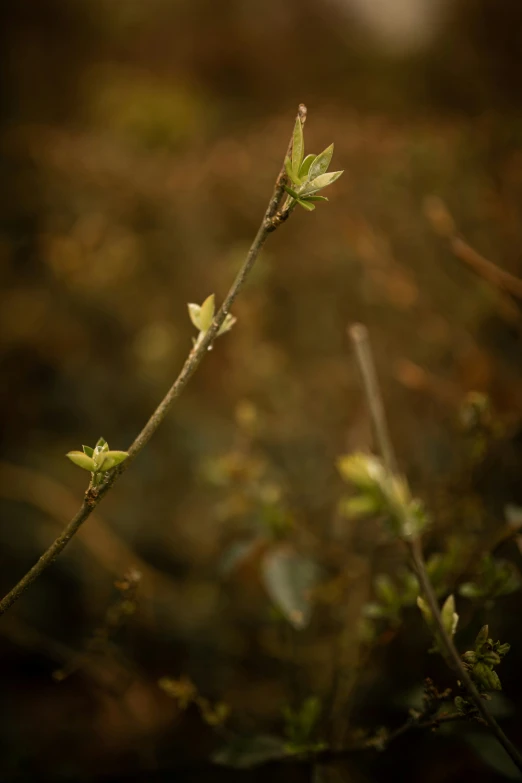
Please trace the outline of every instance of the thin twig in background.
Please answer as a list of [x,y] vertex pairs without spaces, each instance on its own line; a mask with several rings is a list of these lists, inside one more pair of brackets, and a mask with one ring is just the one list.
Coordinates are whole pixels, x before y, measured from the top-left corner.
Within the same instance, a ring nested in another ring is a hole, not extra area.
[[[179,397],[211,346],[252,269],[267,238],[290,214],[290,209],[281,209],[287,177],[284,163],[275,182],[274,190],[256,236],[238,273],[211,325],[196,343],[187,358],[178,376],[165,396],[134,441],[128,451],[128,457],[118,468],[114,469],[109,477],[101,486],[89,488],[79,509],[60,535],[43,554],[38,561],[6,595],[0,602],[0,615],[4,614],[21,596],[24,592],[58,556],[118,479],[142,450],[163,421],[175,400]],[[298,117],[303,125],[306,119],[307,109],[302,103],[298,110]],[[289,145],[287,155],[291,152],[293,135]]]
[[[508,294],[522,301],[522,280],[501,268],[480,254],[462,238],[458,235],[455,223],[447,207],[440,198],[432,196],[426,199],[424,203],[424,212],[436,233],[448,240],[451,251],[456,257],[470,268],[480,277],[485,280],[492,286],[504,294]],[[505,313],[512,321],[514,316],[518,318],[518,313],[514,308],[513,303],[509,301],[509,297],[504,298],[511,307],[505,307]]]
[[396,459],[389,432],[383,403],[372,353],[370,348],[367,328],[361,324],[350,325],[348,332],[354,346],[369,406],[377,445],[389,472],[396,474],[398,471]]
[[[443,645],[455,671],[482,717],[496,738],[506,751],[518,768],[522,771],[522,755],[507,737],[491,713],[486,703],[477,689],[464,665],[451,637],[446,629],[435,593],[427,572],[423,554],[421,537],[417,536],[404,539],[410,555],[413,567],[419,581],[420,587],[426,598]],[[389,473],[396,473],[395,467],[396,463],[393,447],[389,438],[381,395],[377,379],[368,332],[365,326],[358,324],[349,328],[349,333],[354,343],[363,379],[365,392],[384,464]]]

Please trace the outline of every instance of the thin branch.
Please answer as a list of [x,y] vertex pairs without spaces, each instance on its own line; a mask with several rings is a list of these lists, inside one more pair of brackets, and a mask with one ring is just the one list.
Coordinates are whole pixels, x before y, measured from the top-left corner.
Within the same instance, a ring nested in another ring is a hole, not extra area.
[[354,346],[369,407],[378,448],[388,471],[394,474],[398,472],[397,463],[387,424],[383,402],[369,340],[368,329],[362,324],[354,324],[349,327],[348,332]]
[[[63,550],[105,495],[143,449],[165,418],[173,403],[183,391],[216,337],[219,330],[252,269],[269,234],[288,218],[290,211],[280,208],[285,194],[286,173],[284,163],[275,183],[274,190],[256,236],[238,273],[211,325],[207,331],[200,336],[187,358],[178,376],[161,402],[128,450],[129,456],[119,467],[112,471],[108,479],[99,487],[91,487],[86,493],[83,503],[60,535],[34,565],[0,602],[0,615],[4,614],[21,596],[31,583],[35,581]],[[302,103],[297,111],[302,124],[306,121],[306,108]],[[291,151],[292,136],[288,150]]]
[[[432,196],[426,199],[424,203],[424,211],[435,232],[447,240],[453,254],[481,278],[487,281],[490,285],[504,294],[508,294],[522,301],[522,280],[501,268],[478,252],[458,234],[454,220],[445,204],[440,198]],[[513,309],[513,302],[508,303],[512,305],[505,308],[505,314],[510,316],[510,321],[517,315],[517,311]]]
[[[427,601],[443,645],[453,668],[485,722],[518,768],[522,771],[522,756],[505,734],[494,718],[467,671],[451,637],[448,633],[442,618],[438,602],[428,575],[422,549],[421,537],[406,538],[405,543],[409,551],[414,570]],[[367,331],[364,326],[357,325],[350,329],[350,334],[355,343],[363,377],[368,376],[368,367],[373,371],[370,372],[371,382],[365,380],[365,389],[372,418],[379,437],[379,443],[386,468],[390,472],[394,472],[392,468],[396,463],[385,420],[385,416],[373,362],[373,357]]]
[[476,273],[492,285],[504,292],[512,295],[522,301],[522,280],[499,267],[479,253],[459,236],[450,237],[450,246],[455,256],[471,268]]

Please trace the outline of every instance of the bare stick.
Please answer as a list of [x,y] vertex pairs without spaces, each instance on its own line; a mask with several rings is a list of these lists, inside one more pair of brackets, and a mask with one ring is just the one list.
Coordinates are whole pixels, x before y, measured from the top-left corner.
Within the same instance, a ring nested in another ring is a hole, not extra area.
[[480,254],[459,235],[453,218],[444,202],[438,197],[432,196],[425,199],[424,204],[424,212],[436,233],[448,240],[451,250],[455,256],[496,289],[522,300],[522,280],[511,274]]
[[[464,665],[451,637],[448,633],[442,618],[438,602],[427,572],[423,555],[421,537],[405,538],[405,543],[408,548],[413,567],[429,606],[440,637],[446,652],[459,679],[465,687],[476,708],[496,738],[506,751],[518,768],[522,771],[522,756],[497,723],[477,689]],[[360,324],[350,327],[349,333],[355,345],[370,410],[386,470],[391,473],[396,472],[393,468],[396,462],[387,427],[370,344],[366,328]]]
[[[215,339],[219,330],[252,269],[269,234],[288,218],[290,210],[280,209],[285,192],[286,174],[284,163],[275,183],[274,190],[256,236],[236,277],[210,327],[197,341],[187,358],[178,376],[165,396],[128,450],[129,456],[109,477],[100,487],[91,487],[86,493],[83,503],[63,531],[34,565],[0,602],[0,615],[5,613],[56,558],[62,551],[109,490],[142,450],[165,418],[173,403],[181,394]],[[306,108],[302,103],[298,110],[298,116],[303,125],[306,119]],[[292,137],[287,151],[291,152]]]
[[370,344],[368,330],[364,324],[354,324],[349,327],[348,332],[354,346],[366,396],[368,401],[376,441],[388,471],[392,473],[398,473],[397,463],[386,420],[385,412]]

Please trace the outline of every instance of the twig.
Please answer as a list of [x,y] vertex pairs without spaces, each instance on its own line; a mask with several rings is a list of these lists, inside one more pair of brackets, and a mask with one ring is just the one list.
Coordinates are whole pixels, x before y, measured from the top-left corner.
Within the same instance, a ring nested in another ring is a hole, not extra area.
[[[178,595],[179,591],[173,579],[145,561],[138,555],[115,533],[101,517],[97,510],[91,517],[88,527],[84,528],[80,541],[101,566],[113,576],[118,576],[131,565],[143,574],[143,581],[140,591],[142,596],[150,600],[160,596],[168,602],[179,600]],[[18,502],[32,505],[49,518],[53,525],[60,528],[75,511],[78,502],[74,493],[55,480],[34,469],[0,462],[0,497]]]
[[[455,223],[447,207],[440,198],[432,196],[426,199],[424,203],[424,211],[434,230],[441,236],[448,240],[450,248],[455,256],[496,289],[522,300],[522,280],[499,267],[479,253],[461,237],[458,235]],[[513,316],[513,307],[509,315]]]
[[[99,487],[89,489],[81,506],[62,533],[45,552],[36,563],[0,602],[0,615],[4,614],[20,597],[23,593],[57,557],[118,479],[127,469],[136,457],[143,449],[165,418],[173,403],[183,391],[216,337],[219,330],[252,269],[269,234],[288,218],[290,211],[280,208],[285,194],[286,173],[283,165],[276,181],[273,193],[255,238],[237,275],[210,327],[197,341],[187,358],[178,376],[161,402],[128,450],[129,456],[119,467],[112,471],[108,479]],[[306,121],[306,108],[302,103],[297,111],[302,124]],[[291,151],[292,136],[288,150]]]
[[398,472],[396,459],[390,437],[373,357],[369,341],[368,330],[363,324],[354,324],[349,327],[348,332],[354,346],[369,407],[377,444],[388,471],[394,474]]
[[506,293],[508,293],[522,301],[522,280],[502,269],[481,255],[471,246],[460,237],[455,236],[450,238],[450,246],[455,256],[469,266],[476,273],[495,287]]
[[[456,647],[444,624],[437,599],[427,572],[423,554],[421,537],[405,538],[405,540],[420,586],[425,596],[437,627],[437,631],[453,668],[468,692],[474,704],[496,738],[506,751],[518,768],[522,771],[522,756],[505,734],[491,713],[464,666]],[[373,420],[385,466],[388,472],[393,473],[396,461],[385,420],[383,425],[384,409],[375,371],[368,373],[368,368],[374,368],[373,357],[366,327],[359,325],[350,328],[350,334],[355,343],[363,377],[371,415]],[[371,377],[371,383],[366,378]]]

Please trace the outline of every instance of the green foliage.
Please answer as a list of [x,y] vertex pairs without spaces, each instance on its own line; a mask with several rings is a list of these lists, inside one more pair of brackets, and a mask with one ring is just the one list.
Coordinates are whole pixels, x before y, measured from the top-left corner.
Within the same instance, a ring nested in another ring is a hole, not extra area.
[[121,464],[128,456],[128,452],[120,451],[110,450],[108,444],[104,439],[100,437],[94,448],[89,446],[83,446],[81,451],[72,451],[65,454],[73,463],[82,468],[91,472],[92,481],[93,487],[100,483],[104,474]]
[[481,560],[474,580],[463,583],[459,588],[460,595],[470,599],[484,601],[491,605],[493,601],[501,596],[510,594],[520,589],[522,582],[520,574],[515,565],[508,561],[494,557],[487,553]]
[[310,154],[304,157],[304,144],[303,127],[301,121],[297,118],[293,135],[292,158],[285,158],[285,167],[288,178],[292,184],[284,187],[290,198],[287,207],[292,208],[296,203],[308,211],[312,211],[316,208],[314,202],[327,201],[326,197],[316,195],[319,191],[332,184],[342,175],[343,171],[327,172],[333,153],[334,145],[332,144],[318,155]]
[[510,645],[506,643],[494,642],[489,636],[489,627],[485,624],[476,637],[474,649],[463,654],[462,658],[481,694],[491,691],[498,691],[502,690],[501,682],[495,669],[501,662],[503,658],[509,651]]
[[412,497],[406,479],[401,476],[389,474],[381,460],[371,454],[356,453],[340,457],[337,464],[341,476],[355,487],[357,493],[352,497],[344,500],[341,505],[341,512],[348,517],[375,515],[383,518],[392,535],[407,539],[417,536],[428,524],[427,515],[420,501]]
[[414,604],[417,597],[419,588],[417,579],[413,573],[405,569],[397,574],[393,581],[387,574],[378,574],[374,581],[374,600],[364,606],[363,612],[365,617],[370,620],[384,621],[393,626],[398,626],[401,622],[403,609]]
[[[435,642],[433,646],[430,650],[431,653],[439,653],[446,658],[447,654],[431,610],[424,598],[417,596],[417,604],[428,626],[433,634]],[[459,617],[455,610],[455,603],[454,596],[450,594],[443,605],[441,611],[442,621],[446,632],[450,638],[454,636],[457,628]]]
[[[210,327],[213,321],[215,313],[215,297],[212,293],[204,301],[201,305],[193,303],[188,304],[189,317],[194,326],[198,329],[201,335],[205,334]],[[228,313],[224,321],[217,332],[217,336],[221,336],[230,330],[235,324],[237,319]]]
[[288,752],[293,753],[297,753],[316,752],[325,747],[325,743],[314,740],[314,735],[321,713],[321,703],[319,699],[313,695],[304,700],[299,708],[295,710],[288,706],[283,709],[283,714],[285,721],[285,725],[284,732],[287,739],[286,747]]

